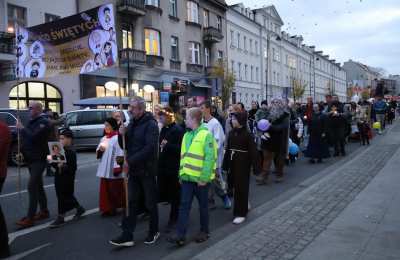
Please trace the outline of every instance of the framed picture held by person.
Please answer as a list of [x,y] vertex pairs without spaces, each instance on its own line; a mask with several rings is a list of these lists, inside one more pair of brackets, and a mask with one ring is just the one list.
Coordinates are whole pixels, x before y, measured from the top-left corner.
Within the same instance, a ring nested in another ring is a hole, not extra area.
[[66,160],[65,151],[63,148],[62,144],[59,142],[48,142],[48,145],[50,153],[47,157],[48,161],[51,163],[66,163]]

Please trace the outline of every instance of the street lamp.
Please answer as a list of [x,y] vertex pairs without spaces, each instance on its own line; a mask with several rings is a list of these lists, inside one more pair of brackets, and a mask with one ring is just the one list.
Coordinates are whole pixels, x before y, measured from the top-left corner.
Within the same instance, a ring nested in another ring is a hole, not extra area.
[[139,91],[139,84],[136,82],[135,82],[131,84],[131,90],[132,90],[134,95],[138,95],[137,94]]
[[113,81],[109,81],[105,83],[105,88],[108,90],[113,91],[117,91],[119,87],[119,84],[117,82]]
[[109,81],[105,83],[105,87],[107,90],[115,92],[115,91],[119,90],[119,104],[121,111],[121,115],[122,113],[122,97],[121,88],[120,88],[118,83],[114,81]]
[[145,85],[143,88],[143,90],[147,93],[153,93],[155,90],[154,86],[150,85]]

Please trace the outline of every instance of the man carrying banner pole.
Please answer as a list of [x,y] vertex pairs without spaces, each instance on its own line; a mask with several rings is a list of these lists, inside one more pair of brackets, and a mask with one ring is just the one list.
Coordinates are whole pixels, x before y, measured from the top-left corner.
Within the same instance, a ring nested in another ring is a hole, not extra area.
[[156,178],[158,154],[159,132],[158,124],[151,113],[145,111],[145,99],[135,96],[130,100],[130,110],[133,117],[127,128],[123,125],[120,129],[120,132],[125,134],[127,153],[126,157],[129,168],[129,177],[128,181],[129,189],[129,216],[124,219],[122,223],[122,232],[120,236],[109,241],[112,245],[128,247],[135,245],[133,234],[136,228],[137,214],[140,208],[140,200],[144,196],[145,206],[149,213],[150,217],[148,235],[144,243],[147,244],[152,244],[156,242],[160,235],[159,231],[157,197]]

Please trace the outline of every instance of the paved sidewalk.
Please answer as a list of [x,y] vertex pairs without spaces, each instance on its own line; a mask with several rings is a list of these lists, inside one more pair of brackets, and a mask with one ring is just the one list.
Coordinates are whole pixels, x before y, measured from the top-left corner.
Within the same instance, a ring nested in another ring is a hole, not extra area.
[[194,259],[291,259],[297,258],[302,260],[325,259],[386,259],[380,256],[400,258],[400,236],[399,232],[400,224],[400,208],[399,203],[400,195],[396,194],[400,187],[400,176],[396,170],[396,165],[400,160],[400,125],[398,121],[385,135],[376,139],[371,146],[344,164],[340,165],[329,175],[281,205],[255,220],[193,258]]
[[[328,227],[325,231],[320,234],[296,259],[300,260],[321,259],[327,260],[331,259],[352,260],[367,260],[384,259],[391,260],[400,259],[400,163],[400,148],[386,165],[370,183]],[[400,136],[400,126],[391,133]]]

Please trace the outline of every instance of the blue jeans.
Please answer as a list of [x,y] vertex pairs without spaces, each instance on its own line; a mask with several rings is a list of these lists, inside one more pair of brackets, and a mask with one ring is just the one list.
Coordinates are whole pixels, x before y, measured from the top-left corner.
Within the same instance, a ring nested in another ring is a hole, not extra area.
[[208,196],[209,184],[202,186],[198,186],[198,184],[194,182],[183,181],[181,187],[181,197],[177,227],[177,236],[180,238],[185,238],[186,233],[189,220],[190,212],[192,203],[195,196],[198,200],[200,215],[200,224],[201,228],[200,231],[207,233],[209,233],[209,223],[208,200]]

